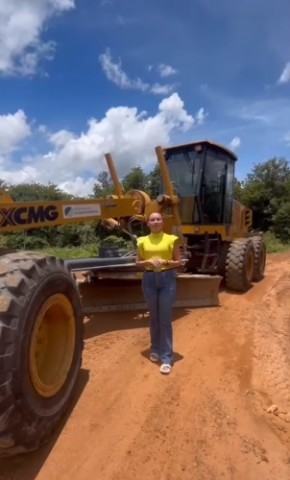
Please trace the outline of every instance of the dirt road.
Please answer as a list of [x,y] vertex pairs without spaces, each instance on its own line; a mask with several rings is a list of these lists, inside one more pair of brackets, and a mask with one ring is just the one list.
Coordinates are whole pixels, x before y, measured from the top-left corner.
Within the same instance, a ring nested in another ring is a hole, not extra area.
[[78,399],[67,421],[49,445],[38,452],[0,462],[0,478],[7,480],[191,480],[289,480],[290,473],[290,254],[269,256],[265,279],[245,295],[220,293],[221,307],[176,312],[174,324],[175,346],[175,364],[172,374],[167,377],[160,375],[158,367],[148,361],[148,318],[134,313],[104,315],[88,319],[86,326],[86,338],[83,369],[81,373]]

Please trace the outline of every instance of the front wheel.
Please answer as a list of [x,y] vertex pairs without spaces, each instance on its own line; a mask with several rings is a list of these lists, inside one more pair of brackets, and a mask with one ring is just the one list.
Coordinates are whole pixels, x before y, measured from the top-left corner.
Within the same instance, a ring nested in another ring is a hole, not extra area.
[[230,245],[227,253],[225,273],[225,279],[227,287],[232,290],[243,292],[247,291],[251,286],[253,280],[255,255],[252,241],[246,238],[244,239],[238,239],[233,241]]
[[265,268],[266,264],[266,246],[264,240],[261,236],[252,236],[251,239],[253,243],[255,255],[254,269],[253,280],[255,282],[257,282],[263,279],[264,277]]
[[0,456],[7,456],[36,449],[48,440],[50,435],[65,414],[74,392],[81,363],[83,340],[83,317],[80,299],[77,287],[69,271],[60,259],[31,252],[6,254],[0,258],[0,440]]

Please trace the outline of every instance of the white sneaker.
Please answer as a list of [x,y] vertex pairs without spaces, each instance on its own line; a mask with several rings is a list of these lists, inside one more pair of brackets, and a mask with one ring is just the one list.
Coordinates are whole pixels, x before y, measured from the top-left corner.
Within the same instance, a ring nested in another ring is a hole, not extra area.
[[170,374],[171,372],[172,366],[169,364],[167,364],[163,363],[160,367],[160,373],[165,374]]

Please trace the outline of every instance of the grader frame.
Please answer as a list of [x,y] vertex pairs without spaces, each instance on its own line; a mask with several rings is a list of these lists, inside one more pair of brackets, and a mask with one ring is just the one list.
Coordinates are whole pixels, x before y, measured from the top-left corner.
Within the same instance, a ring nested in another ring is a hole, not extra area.
[[[0,456],[7,456],[36,449],[50,438],[51,433],[59,424],[61,419],[66,413],[73,396],[82,359],[83,337],[83,317],[86,312],[145,308],[140,289],[140,272],[136,271],[134,257],[86,259],[79,262],[64,262],[56,257],[34,252],[9,252],[0,249]],[[234,290],[245,291],[253,281],[263,278],[265,259],[265,248],[261,237],[250,237],[251,211],[232,200],[230,224],[206,224],[203,220],[202,202],[198,193],[184,200],[174,187],[167,164],[171,150],[157,147],[156,152],[161,172],[163,191],[154,201],[144,192],[133,190],[125,193],[118,177],[111,154],[106,154],[106,160],[115,186],[115,194],[103,199],[79,201],[15,203],[6,191],[0,192],[0,234],[67,224],[100,220],[133,236],[132,227],[135,221],[144,223],[149,212],[159,211],[164,214],[166,231],[176,233],[180,238],[186,267],[178,275],[178,291],[177,306],[185,307],[218,305],[218,292],[220,283],[223,277],[226,285]],[[227,154],[226,163],[234,162],[234,155],[222,147],[208,142],[199,142],[186,146],[173,147],[188,154],[189,149],[202,153],[201,170],[207,161],[205,155],[208,150]],[[77,271],[85,271],[92,282],[76,282]],[[185,223],[182,218],[183,214],[194,221]],[[199,223],[195,224],[194,215],[200,215]]]

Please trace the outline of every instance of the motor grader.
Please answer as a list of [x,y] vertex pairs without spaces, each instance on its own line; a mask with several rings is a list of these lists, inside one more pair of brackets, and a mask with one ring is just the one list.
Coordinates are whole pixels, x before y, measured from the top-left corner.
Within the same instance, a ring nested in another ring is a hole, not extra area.
[[[83,318],[86,299],[84,286],[76,281],[76,270],[89,272],[91,297],[97,298],[92,310],[144,308],[140,286],[140,272],[136,270],[134,253],[122,256],[108,256],[65,263],[57,257],[34,252],[7,252],[4,248],[0,252],[0,456],[7,456],[36,449],[49,439],[51,433],[66,414],[73,396],[81,363],[83,343]],[[265,245],[261,236],[251,236],[252,212],[234,200],[234,175],[236,156],[229,150],[208,140],[184,145],[156,149],[161,174],[159,195],[152,201],[145,192],[134,190],[124,192],[110,154],[105,155],[115,188],[115,194],[103,199],[79,201],[15,203],[6,191],[0,192],[0,233],[4,233],[90,221],[102,221],[111,228],[117,228],[134,238],[134,226],[146,223],[146,216],[153,211],[161,211],[164,217],[165,231],[179,235],[184,261],[184,268],[178,275],[179,292],[177,306],[202,306],[217,304],[217,295],[220,279],[231,290],[243,292],[263,277],[266,257]]]

